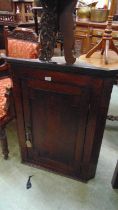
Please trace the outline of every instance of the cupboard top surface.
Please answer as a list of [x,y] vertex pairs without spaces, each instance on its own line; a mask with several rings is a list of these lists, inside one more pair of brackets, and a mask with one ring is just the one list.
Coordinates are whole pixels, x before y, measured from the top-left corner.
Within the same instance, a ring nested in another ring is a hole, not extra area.
[[78,58],[78,61],[73,65],[67,65],[63,63],[65,63],[64,58],[58,57],[54,57],[52,61],[52,63],[49,63],[41,62],[37,59],[19,59],[7,57],[6,59],[8,63],[12,65],[13,68],[17,70],[17,67],[24,67],[28,69],[29,68],[33,68],[34,71],[37,70],[41,71],[40,70],[44,69],[47,71],[54,70],[56,73],[57,71],[60,72],[71,73],[81,75],[90,75],[104,77],[113,77],[117,75],[118,73],[118,69],[117,69],[99,68],[94,66],[90,64],[86,64],[85,62],[81,61],[80,62]]

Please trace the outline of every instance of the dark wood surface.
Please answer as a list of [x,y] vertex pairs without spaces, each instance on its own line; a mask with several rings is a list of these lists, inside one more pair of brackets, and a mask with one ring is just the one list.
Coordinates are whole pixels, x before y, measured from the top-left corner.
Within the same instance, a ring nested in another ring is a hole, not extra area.
[[98,159],[102,141],[111,93],[115,75],[117,71],[111,71],[113,76],[109,75],[110,71],[100,70],[96,68],[91,68],[83,65],[77,66],[79,65],[72,66],[52,64],[42,63],[38,61],[33,61],[14,59],[7,59],[13,79],[14,88],[13,89],[15,101],[19,141],[21,153],[22,162],[35,166],[44,168],[79,180],[86,181],[94,177],[95,176]]

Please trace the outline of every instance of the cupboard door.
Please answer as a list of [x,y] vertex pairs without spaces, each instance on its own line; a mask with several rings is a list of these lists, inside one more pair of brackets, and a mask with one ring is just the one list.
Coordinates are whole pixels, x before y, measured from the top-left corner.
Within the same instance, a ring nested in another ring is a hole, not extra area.
[[62,172],[65,174],[79,176],[81,168],[81,164],[83,152],[85,134],[87,119],[87,115],[89,107],[89,91],[88,87],[83,87],[60,84],[52,82],[33,80],[23,80],[22,83],[23,105],[24,116],[27,145],[26,149],[27,151],[27,162],[33,163],[37,165],[42,166],[55,171]]

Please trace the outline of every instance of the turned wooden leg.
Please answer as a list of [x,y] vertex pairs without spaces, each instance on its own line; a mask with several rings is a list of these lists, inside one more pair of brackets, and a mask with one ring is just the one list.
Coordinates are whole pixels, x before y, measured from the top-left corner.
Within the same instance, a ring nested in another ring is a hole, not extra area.
[[117,160],[117,164],[113,175],[112,182],[111,181],[112,186],[114,189],[118,189],[118,162]]
[[64,9],[59,18],[59,20],[60,30],[63,36],[63,41],[64,41],[63,45],[64,49],[64,53],[65,59],[67,64],[72,64],[76,61],[76,57],[75,59],[73,51],[74,49],[74,44],[75,40],[73,31],[74,27],[73,15],[73,11],[77,2],[77,0],[70,1],[70,4]]
[[103,53],[104,48],[102,48],[104,43],[104,41],[102,40],[95,46],[86,54],[86,58],[88,58],[95,52],[102,49],[102,51]]
[[115,52],[116,52],[117,55],[118,53],[118,49],[114,44],[113,40],[111,38],[110,43],[110,47],[109,48]]
[[1,144],[2,152],[4,156],[4,159],[8,159],[8,154],[9,152],[8,147],[7,138],[5,130],[5,127],[1,126],[3,127],[0,126],[0,140]]

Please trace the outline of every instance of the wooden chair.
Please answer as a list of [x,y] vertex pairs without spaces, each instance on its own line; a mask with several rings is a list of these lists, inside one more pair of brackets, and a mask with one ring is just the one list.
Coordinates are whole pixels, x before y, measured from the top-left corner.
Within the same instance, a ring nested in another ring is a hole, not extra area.
[[13,105],[13,100],[11,99],[12,95],[10,94],[12,94],[11,90],[12,86],[12,81],[9,76],[8,67],[7,65],[1,57],[0,59],[0,139],[2,150],[4,157],[5,160],[6,158],[7,160],[9,151],[8,149],[7,136],[5,130],[6,124],[11,120],[14,115],[12,107],[13,109],[12,103]]
[[38,42],[38,37],[35,32],[31,29],[23,28],[18,27],[13,30],[14,31],[9,31],[7,26],[5,26],[4,29],[5,44],[6,54],[8,56],[16,58],[33,59],[35,59],[39,57],[40,44]]
[[[4,32],[5,37],[5,41],[6,55],[11,57],[29,59],[34,59],[38,58],[39,54],[39,51],[40,47],[38,41],[38,36],[31,29],[17,28],[11,32],[11,31],[8,30],[8,27],[5,27]],[[8,66],[4,59],[0,57],[0,138],[2,150],[5,159],[9,158],[8,157],[8,153],[9,153],[8,149],[7,136],[5,130],[7,124],[15,115],[14,108],[14,104],[12,92],[12,87],[13,89],[12,83],[12,79],[10,78]]]

